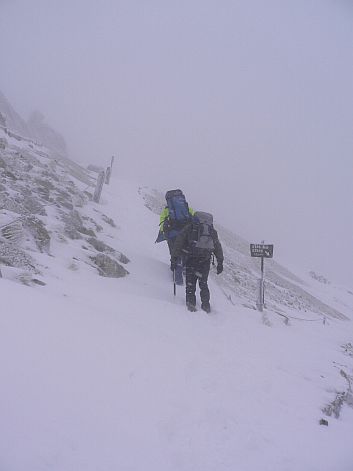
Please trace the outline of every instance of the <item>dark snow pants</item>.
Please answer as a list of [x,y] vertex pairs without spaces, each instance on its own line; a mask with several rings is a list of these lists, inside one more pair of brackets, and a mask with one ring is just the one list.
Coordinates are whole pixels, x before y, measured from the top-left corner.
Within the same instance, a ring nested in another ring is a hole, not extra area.
[[[178,257],[175,270],[175,281],[177,284],[182,285],[183,283],[183,261],[182,257]],[[172,263],[172,254],[175,241],[175,238],[171,239],[168,239],[167,241],[171,257],[170,259]]]
[[171,239],[167,239],[168,246],[171,257],[171,261],[172,259],[172,253],[175,241],[175,238]]
[[197,279],[199,282],[201,303],[205,306],[209,305],[210,298],[210,294],[207,282],[210,268],[210,258],[189,257],[186,261],[186,303],[195,306],[196,304],[196,289]]

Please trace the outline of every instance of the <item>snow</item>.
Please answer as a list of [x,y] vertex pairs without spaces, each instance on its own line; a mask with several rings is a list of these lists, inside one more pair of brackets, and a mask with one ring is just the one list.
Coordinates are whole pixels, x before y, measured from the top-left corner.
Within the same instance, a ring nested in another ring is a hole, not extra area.
[[[0,404],[0,469],[6,471],[76,470],[233,471],[351,471],[353,467],[353,409],[345,404],[338,419],[324,416],[322,408],[333,400],[337,392],[347,390],[347,382],[340,373],[340,368],[352,375],[353,355],[344,354],[342,346],[352,341],[351,321],[334,320],[311,322],[291,320],[287,326],[281,317],[268,311],[264,316],[257,311],[229,303],[218,284],[210,279],[212,314],[190,313],[184,307],[184,289],[179,287],[175,300],[168,263],[169,256],[166,244],[154,244],[158,227],[158,218],[145,207],[136,184],[112,178],[110,187],[105,186],[101,205],[91,204],[92,217],[97,207],[116,221],[119,229],[112,229],[105,241],[127,255],[132,261],[126,266],[130,273],[125,279],[99,278],[87,264],[74,271],[66,268],[73,255],[66,245],[58,243],[53,249],[55,257],[41,253],[41,261],[49,267],[44,287],[27,287],[4,278],[0,280],[2,307],[0,317],[0,367],[1,375]],[[312,281],[312,292],[333,291],[338,298],[340,290]],[[352,296],[346,290],[341,302],[352,312]],[[320,418],[328,419],[328,427],[319,425]]]

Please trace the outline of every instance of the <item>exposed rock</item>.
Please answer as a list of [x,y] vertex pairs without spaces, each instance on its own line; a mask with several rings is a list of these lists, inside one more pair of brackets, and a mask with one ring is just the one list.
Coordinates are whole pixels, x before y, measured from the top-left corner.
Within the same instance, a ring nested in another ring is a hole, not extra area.
[[27,198],[27,197],[32,196],[32,191],[29,187],[25,186],[22,186],[20,190],[20,191],[22,195],[23,196]]
[[6,168],[5,167],[2,171],[2,175],[6,178],[10,179],[14,181],[18,180],[16,179],[18,178],[14,175],[15,174]]
[[83,225],[83,221],[78,211],[73,209],[70,213],[63,213],[63,220],[65,224],[65,234],[72,239],[78,239],[82,238],[78,233],[93,237],[97,237],[95,233],[92,229],[88,228]]
[[22,239],[23,235],[23,229],[22,222],[19,218],[12,223],[7,224],[7,225],[2,228],[1,229],[1,235],[6,239],[13,242],[18,242]]
[[91,238],[87,239],[88,244],[89,243],[99,252],[103,253],[107,253],[112,255],[116,258],[122,263],[127,264],[130,260],[122,253],[118,251],[101,241],[96,238]]
[[52,201],[50,197],[50,190],[45,187],[40,186],[37,191],[38,191],[38,195],[47,202],[51,202]]
[[86,197],[87,197],[89,201],[92,201],[93,199],[93,193],[89,192],[86,190],[83,192]]
[[36,184],[37,182],[37,185],[41,186],[47,189],[48,191],[56,189],[55,188],[55,187],[51,181],[47,179],[36,178],[35,181]]
[[61,206],[69,210],[73,210],[74,209],[74,205],[61,197],[57,197],[56,199],[56,203]]
[[82,193],[80,192],[76,192],[76,194],[73,190],[69,190],[69,189],[67,190],[71,193],[72,191],[72,201],[74,206],[77,207],[82,207],[88,202],[88,198]]
[[32,278],[31,282],[32,280],[32,284],[33,283],[40,286],[45,286],[46,284],[46,283],[38,279],[34,278]]
[[102,241],[96,238],[92,237],[91,237],[87,239],[87,242],[93,246],[98,252],[103,252],[111,254],[115,254],[116,251],[113,248],[106,244]]
[[78,232],[78,230],[83,224],[80,214],[75,210],[73,210],[68,213],[64,212],[62,212],[62,219],[65,224],[65,233],[71,238],[81,238],[81,236],[77,237],[71,237],[70,234]]
[[41,203],[38,198],[34,197],[27,197],[25,198],[24,198],[22,202],[21,202],[23,206],[29,213],[39,215],[45,216],[46,214],[44,207]]
[[4,193],[0,193],[0,207],[9,211],[20,214],[24,214],[25,212],[23,206],[18,202]]
[[96,236],[95,232],[91,229],[84,227],[86,226],[82,226],[77,230],[81,233],[88,236],[95,237],[96,237]]
[[23,284],[27,286],[34,286],[32,285],[44,286],[47,284],[46,283],[36,278],[33,278],[31,273],[28,273],[24,272],[17,276],[17,279]]
[[0,150],[2,149],[4,150],[7,146],[8,144],[6,139],[4,138],[0,138]]
[[353,357],[353,344],[351,342],[347,342],[349,343],[342,345],[342,347],[344,354],[350,356],[352,359]]
[[129,272],[121,265],[106,254],[100,253],[93,257],[90,257],[97,267],[100,275],[107,277],[118,278],[126,276]]
[[74,209],[74,204],[73,206],[71,195],[65,191],[56,188],[55,194],[56,192],[55,200],[58,204],[71,211]]
[[322,275],[318,274],[314,271],[310,271],[309,273],[312,278],[317,281],[323,284],[330,284],[330,281]]
[[22,250],[15,246],[12,242],[6,241],[0,239],[0,265],[4,265],[12,267],[24,268],[31,272],[39,273],[38,269],[35,267],[35,263],[31,257]]
[[94,227],[97,232],[101,232],[103,231],[103,227],[98,224],[93,218],[89,217],[83,217],[83,219],[87,221],[94,226]]
[[[46,179],[46,181],[51,180],[59,183],[60,179],[55,173],[56,164],[53,161],[49,163],[49,168],[50,166],[51,170],[46,170],[42,172],[42,176]],[[54,186],[53,187],[54,189]]]
[[69,238],[73,240],[78,240],[83,238],[81,234],[74,228],[69,226],[66,226],[64,232],[65,230],[65,235]]
[[336,395],[335,399],[329,404],[323,408],[323,412],[328,416],[332,416],[332,414],[335,418],[339,418],[341,410],[346,398],[346,393],[344,392],[338,392]]
[[50,236],[43,223],[40,219],[33,217],[28,217],[24,219],[23,224],[29,231],[33,237],[37,247],[41,251],[39,252],[44,252],[49,253],[50,247]]
[[124,255],[124,254],[120,252],[116,252],[117,257],[118,255],[118,260],[122,263],[126,264],[130,262],[130,259]]
[[115,228],[116,228],[116,225],[113,219],[111,218],[110,218],[104,214],[102,214],[102,217],[101,215],[103,221]]
[[6,119],[5,115],[0,112],[0,126],[6,127]]

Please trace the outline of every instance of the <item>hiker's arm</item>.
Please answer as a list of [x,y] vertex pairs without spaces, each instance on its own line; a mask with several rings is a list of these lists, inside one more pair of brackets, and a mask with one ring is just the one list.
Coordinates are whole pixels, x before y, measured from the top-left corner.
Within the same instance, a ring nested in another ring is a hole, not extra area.
[[164,222],[168,219],[169,215],[169,211],[168,207],[165,207],[161,213],[160,218],[160,222],[159,227],[160,225],[160,231],[163,231],[163,226]]
[[223,264],[224,257],[223,256],[223,250],[220,242],[218,238],[218,234],[216,230],[214,228],[213,237],[214,245],[215,247],[214,252],[217,259],[217,263],[219,264]]

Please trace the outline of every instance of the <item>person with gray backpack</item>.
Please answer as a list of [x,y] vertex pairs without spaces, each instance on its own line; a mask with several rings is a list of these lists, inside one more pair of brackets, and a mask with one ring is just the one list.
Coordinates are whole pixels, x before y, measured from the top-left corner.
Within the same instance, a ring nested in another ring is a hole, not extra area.
[[189,311],[196,312],[196,289],[197,281],[199,282],[201,303],[201,309],[208,313],[211,312],[210,301],[210,294],[208,286],[208,278],[212,255],[215,254],[217,261],[217,275],[223,272],[223,250],[216,231],[213,226],[213,216],[208,213],[197,211],[192,218],[191,222],[185,226],[176,238],[172,252],[172,264],[175,263],[180,256],[184,256],[186,261],[186,304]]

